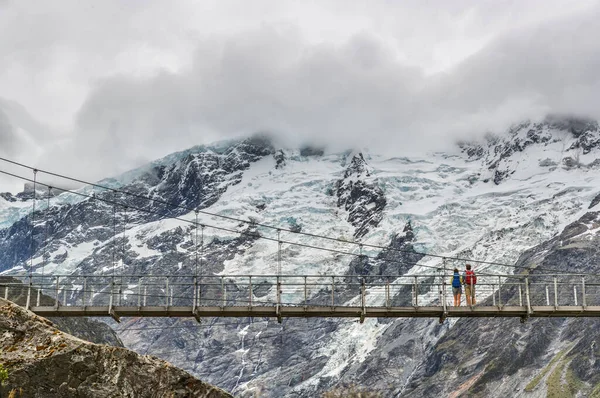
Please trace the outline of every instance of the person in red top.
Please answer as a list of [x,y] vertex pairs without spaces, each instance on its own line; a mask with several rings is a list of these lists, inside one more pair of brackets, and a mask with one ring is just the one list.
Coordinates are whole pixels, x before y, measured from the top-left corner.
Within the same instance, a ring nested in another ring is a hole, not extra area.
[[475,274],[471,269],[471,265],[466,263],[466,269],[463,275],[463,282],[465,285],[465,293],[467,305],[472,306],[476,305],[475,292],[475,285],[477,282],[477,278]]

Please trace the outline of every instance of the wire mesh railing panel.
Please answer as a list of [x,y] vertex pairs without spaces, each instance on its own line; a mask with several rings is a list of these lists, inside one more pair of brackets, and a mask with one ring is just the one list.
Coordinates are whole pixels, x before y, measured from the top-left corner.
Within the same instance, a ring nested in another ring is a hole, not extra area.
[[[465,284],[453,290],[452,275],[437,274],[393,276],[371,275],[204,275],[200,277],[188,275],[46,275],[23,276],[20,282],[0,283],[0,297],[11,298],[31,307],[142,307],[179,307],[192,309],[206,307],[291,307],[298,306],[339,308],[344,307],[360,308],[439,307],[446,309],[454,307],[454,292],[460,292],[460,306],[467,305]],[[523,307],[531,311],[536,308],[544,307],[544,311],[565,308],[595,306],[600,305],[600,276],[569,274],[558,275],[541,274],[519,275],[498,275],[484,274],[479,276],[474,288],[477,307]]]

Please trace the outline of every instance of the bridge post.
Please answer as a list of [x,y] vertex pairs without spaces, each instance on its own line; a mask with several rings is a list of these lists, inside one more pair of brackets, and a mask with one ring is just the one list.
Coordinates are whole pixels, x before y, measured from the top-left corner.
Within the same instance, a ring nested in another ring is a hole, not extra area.
[[114,285],[114,281],[111,281],[111,285],[110,286],[111,288],[109,298],[109,314],[111,314],[113,305],[113,295]]
[[575,306],[579,305],[578,304],[577,295],[577,289],[576,285],[573,286],[574,298]]
[[165,308],[167,312],[169,309],[169,278],[167,275],[166,279],[165,292]]
[[554,287],[554,305],[556,311],[558,308],[558,291],[557,278],[555,275],[553,279]]
[[118,323],[120,323],[120,319],[118,315],[116,314],[114,310],[113,305],[114,297],[113,299],[114,293],[114,278],[111,282],[111,289],[109,301],[109,307],[108,312],[111,317]]
[[58,309],[59,307],[59,276],[56,276],[55,295],[55,309]]
[[529,280],[527,276],[525,279],[526,298],[527,306],[527,315],[529,316],[532,312],[530,297]]
[[501,291],[501,276],[498,276],[498,308],[500,309],[502,308]]
[[547,306],[550,306],[549,291],[547,284],[545,287],[546,297],[546,302]]
[[87,282],[87,276],[84,276],[83,290],[82,299],[82,305],[85,311],[86,305],[86,300]]
[[[448,312],[447,305],[446,280],[446,276],[447,272],[446,267],[446,258],[443,258],[443,266],[444,268],[442,276],[442,301],[444,313],[444,320]],[[443,323],[443,319],[440,319],[440,323]]]
[[366,313],[366,292],[365,281],[364,276],[361,281],[361,308],[362,306],[360,317],[360,323],[363,324],[365,319]]
[[139,277],[138,280],[138,297],[137,301],[138,311],[142,310],[141,309],[141,305],[142,289],[141,277]]
[[416,275],[414,278],[414,306],[415,308],[418,307],[418,278]]
[[31,298],[32,280],[32,276],[30,273],[29,277],[29,281],[27,294],[26,305],[25,309],[29,311]]
[[304,276],[304,309],[306,312],[307,308],[307,276]]
[[193,296],[192,313],[194,317],[198,323],[201,323],[201,319],[199,313],[197,305],[198,299],[197,295],[198,293],[198,280],[196,276],[194,276],[193,281],[193,287],[194,291]]
[[587,307],[586,293],[585,282],[585,277],[582,277],[582,304],[584,311]]
[[496,306],[496,297],[495,286],[496,285],[492,284],[492,292],[493,306]]
[[519,306],[521,307],[523,306],[522,293],[522,288],[520,283],[519,286]]
[[221,289],[222,299],[221,306],[221,310],[223,310],[226,304],[226,288],[224,282],[224,276],[221,276]]
[[[36,306],[40,307],[41,295],[41,290],[43,288],[40,288],[39,290],[38,288],[37,295]],[[43,285],[43,280],[42,282],[42,287]]]
[[390,277],[386,278],[386,306],[389,310],[390,304],[390,283],[389,278]]
[[252,276],[249,276],[249,307],[251,310],[253,305],[252,300],[253,293],[252,284]]
[[332,276],[332,282],[331,289],[332,287],[331,299],[331,303],[332,311],[335,307],[334,291],[335,289],[335,276]]
[[276,281],[277,294],[276,297],[277,302],[276,305],[276,314],[278,323],[282,323],[281,310],[281,286],[280,277],[278,274]]

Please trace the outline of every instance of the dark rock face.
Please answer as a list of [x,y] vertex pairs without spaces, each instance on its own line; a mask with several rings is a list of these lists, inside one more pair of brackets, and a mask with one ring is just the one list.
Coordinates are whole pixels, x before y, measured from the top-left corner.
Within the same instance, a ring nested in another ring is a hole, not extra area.
[[[99,344],[105,344],[117,347],[123,347],[123,344],[114,330],[104,323],[88,318],[52,318],[50,319],[58,329],[62,331],[84,340]],[[7,298],[12,302],[24,307],[27,301],[28,286],[23,284],[20,280],[10,277],[0,276],[0,289],[3,298],[6,293]],[[55,305],[55,299],[44,294],[40,294],[40,305]],[[32,287],[31,292],[31,306],[37,303],[38,290]],[[8,293],[4,290],[8,287]]]
[[353,156],[344,173],[344,177],[336,182],[336,190],[338,201],[338,207],[342,208],[348,212],[348,220],[356,229],[354,235],[355,239],[363,236],[372,228],[378,226],[383,217],[383,212],[387,203],[383,190],[375,183],[364,181],[371,175],[363,155],[360,153]]
[[599,203],[600,203],[600,194],[598,194],[592,201],[589,206],[588,209],[592,209],[594,207]]
[[[565,150],[580,150],[583,155],[590,153],[593,149],[600,149],[600,127],[596,121],[578,118],[550,116],[544,122],[538,123],[525,122],[514,126],[503,136],[488,134],[483,143],[460,142],[459,146],[470,160],[482,160],[491,173],[491,178],[497,186],[515,172],[516,165],[510,165],[510,159],[516,154],[524,151],[528,148],[535,145],[547,145],[561,140],[553,132],[560,131],[572,136],[576,140]],[[575,157],[565,157],[562,161],[565,168],[581,167],[576,153]]]
[[[173,217],[188,213],[193,209],[203,209],[215,203],[229,186],[238,184],[242,180],[243,171],[247,170],[251,164],[273,153],[272,145],[266,138],[256,137],[231,145],[222,152],[211,151],[201,148],[199,152],[189,154],[174,162],[153,167],[138,179],[119,189],[137,196],[108,192],[96,192],[95,196],[119,205],[111,205],[96,199],[87,199],[82,202],[42,208],[43,200],[38,202],[41,210],[37,210],[32,216],[21,219],[10,227],[0,231],[0,271],[22,264],[33,255],[40,255],[41,250],[50,253],[62,247],[97,240],[102,242],[111,239],[115,233],[121,232],[124,225],[131,223],[143,223],[157,220],[164,217]],[[158,202],[148,201],[145,197],[156,198]],[[31,226],[34,222],[33,233]]]
[[0,387],[3,396],[13,390],[24,397],[42,397],[46,398],[71,396],[90,397],[127,397],[136,396],[159,397],[167,396],[178,397],[230,397],[230,395],[219,389],[197,380],[187,373],[174,367],[166,362],[152,357],[142,356],[126,349],[93,344],[77,339],[54,328],[50,322],[0,298],[0,305],[3,316],[0,320],[0,358],[9,375],[6,385]]
[[[554,362],[563,367],[558,370],[569,376],[563,376],[559,373],[557,386],[547,386],[549,393],[551,389],[570,389],[573,396],[578,392],[586,397],[600,382],[600,361],[596,360],[600,342],[599,321],[593,318],[547,319],[531,319],[521,325],[518,319],[493,319],[461,319],[435,344],[415,373],[406,391],[406,396],[433,397],[459,390],[470,396],[477,397],[517,395],[522,394],[525,386],[531,391],[544,390],[546,382],[536,382],[535,378],[547,366],[554,371]],[[536,276],[545,273],[537,267],[546,267],[566,272],[598,273],[600,261],[599,236],[595,234],[591,240],[580,234],[600,226],[600,212],[589,212],[578,221],[568,225],[559,236],[524,253],[516,265],[533,267],[529,273],[532,284],[532,297],[543,297],[543,284],[534,284],[544,278]],[[503,290],[503,300],[517,302],[518,293],[516,288]],[[600,291],[589,289],[586,295],[588,303],[600,303]],[[559,286],[558,298],[572,296],[572,286]],[[509,376],[515,382],[505,383]],[[573,283],[580,284],[580,277]],[[548,364],[554,359],[553,365]]]
[[[402,232],[394,235],[388,247],[380,252],[374,261],[367,258],[358,257],[351,261],[349,275],[361,275],[378,276],[383,277],[393,275],[403,275],[414,266],[417,262],[423,258],[422,254],[416,252],[413,245],[415,238],[411,223],[409,221],[404,227]],[[378,280],[385,280],[381,278]]]
[[317,156],[322,156],[324,155],[324,151],[322,148],[318,148],[307,146],[300,149],[300,155],[304,157]]
[[275,168],[277,169],[281,169],[285,167],[287,158],[284,152],[280,149],[281,150],[276,151],[274,155],[274,158],[276,162],[276,164]]

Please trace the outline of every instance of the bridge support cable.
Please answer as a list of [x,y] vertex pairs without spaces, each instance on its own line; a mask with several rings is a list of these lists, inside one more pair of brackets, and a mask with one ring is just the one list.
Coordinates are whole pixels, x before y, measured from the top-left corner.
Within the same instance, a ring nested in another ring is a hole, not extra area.
[[200,267],[199,271],[200,275],[200,283],[198,293],[198,306],[202,306],[202,284],[204,272],[204,232],[205,226],[203,223],[201,226],[200,255]]
[[[166,205],[189,211],[194,211],[194,209],[185,207],[180,204],[172,203],[163,200],[105,186],[63,175],[46,170],[37,169],[31,166],[0,157],[0,161],[12,164],[52,176],[76,182],[119,194]],[[278,229],[304,236],[343,243],[358,245],[360,244],[354,241],[350,242],[329,236],[308,233],[306,232],[296,232],[290,229],[284,229],[274,226],[236,218],[220,214],[212,213],[205,211],[199,211],[202,213],[210,216],[258,226],[271,229]],[[518,269],[530,269],[526,266],[521,266],[514,264],[509,264],[456,257],[450,257],[438,254],[418,253],[428,257],[441,258],[449,258],[457,261],[500,266]],[[395,252],[415,254],[415,252],[401,249],[369,244],[364,244],[368,247],[381,250],[390,250]],[[0,173],[26,181],[34,182],[29,178],[0,170]],[[294,242],[284,242],[290,244],[322,250],[332,251],[326,248],[311,245],[307,245]],[[138,207],[132,207],[137,210],[163,217],[165,214]],[[92,197],[84,193],[65,189],[64,192],[69,192],[75,195],[86,197]],[[553,272],[562,272],[559,270],[539,267],[538,270]],[[212,227],[218,229],[225,230],[229,232],[240,232],[218,227]],[[100,197],[99,200],[109,203],[111,201]],[[423,267],[427,267],[427,265],[419,264]],[[270,239],[265,237],[259,237],[263,239]],[[192,222],[189,219],[184,221]],[[171,218],[178,219],[176,216]],[[406,261],[401,263],[408,264]],[[348,252],[344,254],[352,254]],[[419,265],[415,263],[412,265]]]
[[[340,250],[292,241],[282,241],[282,243],[286,243],[291,245],[325,251],[339,254],[355,256],[361,256],[354,252]],[[250,236],[261,239],[276,241],[276,239],[264,236],[259,236],[255,233],[244,231],[239,231],[228,228],[210,225],[208,227],[224,231]],[[80,192],[63,189],[63,191],[72,193],[71,194],[88,198],[97,199],[105,203],[115,205],[120,204],[109,199],[96,197],[95,193],[90,195]],[[405,261],[389,260],[389,262],[401,264],[414,265],[419,265],[427,268],[438,269],[441,267],[432,266]],[[469,261],[484,264],[493,264],[510,267],[528,269],[528,267],[474,260]],[[348,242],[329,237],[298,232],[298,234],[319,238],[329,239],[346,243],[359,244],[356,242]],[[141,207],[131,207],[138,211],[159,216],[164,217],[163,213],[146,209]],[[0,170],[0,173],[27,181],[34,182],[31,179]],[[124,195],[131,195],[131,193],[121,191],[106,187],[98,186],[113,193],[120,193]],[[467,259],[462,259],[437,255],[421,254],[438,258],[444,257],[462,261],[467,261]],[[391,249],[387,247],[371,245],[366,246],[384,250],[400,251],[395,249]],[[172,219],[192,223],[194,221],[176,217],[169,217]],[[363,255],[366,258],[376,259],[376,256]],[[555,272],[561,272],[544,268],[537,269]],[[49,186],[48,184],[38,183],[40,185]],[[249,222],[246,220],[240,220],[240,222]],[[89,184],[94,187],[99,185]],[[221,215],[213,215],[218,218]],[[253,225],[261,225],[253,222]],[[201,213],[206,214],[206,212],[200,211]],[[270,226],[264,227],[275,228]],[[288,231],[286,228],[282,230]]]
[[[158,198],[134,193],[79,179],[47,170],[37,169],[41,173],[93,187],[127,196],[173,207],[183,210],[191,211],[195,210],[178,203],[169,202]],[[210,212],[202,209],[200,212],[205,215],[242,223],[246,224],[250,224],[270,229],[280,229],[287,232],[309,237],[326,240],[356,245],[360,243],[353,241],[350,242],[337,238],[300,231],[294,231],[291,229],[285,229],[271,225],[265,224]],[[517,266],[513,264],[508,264],[456,257],[448,257],[457,261],[491,265],[495,265],[516,268],[527,268]],[[415,254],[415,252],[404,249],[392,248],[370,244],[366,244],[367,247],[375,249],[386,250],[402,253]],[[31,166],[5,158],[0,157],[0,161],[18,166],[30,170],[36,170]],[[439,258],[447,257],[442,255],[423,253],[417,253],[428,257]],[[1,172],[7,175],[24,180],[30,180],[26,178],[15,174],[6,172]]]
[[[277,319],[278,323],[282,324],[281,310],[280,312],[281,306],[281,297],[282,293],[281,278],[280,280],[281,274],[282,243],[281,238],[281,230],[277,228],[277,241],[278,245],[277,258],[277,271],[276,296],[277,302],[276,307]],[[332,291],[332,301],[333,299],[333,289]]]
[[[48,185],[47,205],[45,217],[44,228],[44,247],[42,257],[42,267],[41,278],[42,282],[43,282],[45,273],[45,267],[49,257],[48,250],[49,240],[48,235],[49,237],[49,220],[50,206],[50,202],[52,187]],[[41,295],[43,294],[43,283],[38,291],[37,298],[37,306],[41,305],[40,304]]]
[[122,236],[123,241],[121,247],[121,262],[120,283],[118,293],[118,302],[121,306],[124,286],[124,282],[123,275],[125,271],[125,250],[126,240],[127,218],[127,206],[123,206],[122,215],[123,220],[122,222],[123,228],[122,226],[123,238]]
[[194,291],[193,296],[193,311],[194,317],[200,324],[201,320],[199,314],[197,310],[199,298],[198,271],[199,255],[198,257],[199,243],[198,233],[199,225],[198,218],[199,212],[197,208],[195,211],[195,262],[193,282],[193,287]]
[[36,201],[37,197],[36,193],[37,183],[37,176],[38,170],[33,168],[33,198],[31,218],[30,244],[30,260],[29,275],[32,276],[33,272],[34,243],[35,225],[35,221]]
[[[112,251],[112,277],[111,294],[110,299],[112,305],[112,301],[114,282],[115,275],[116,259],[116,251],[117,249],[116,244],[117,237],[116,216],[117,215],[116,208],[116,204],[113,204],[113,228]],[[116,195],[115,193],[115,198],[113,199],[116,199]]]

